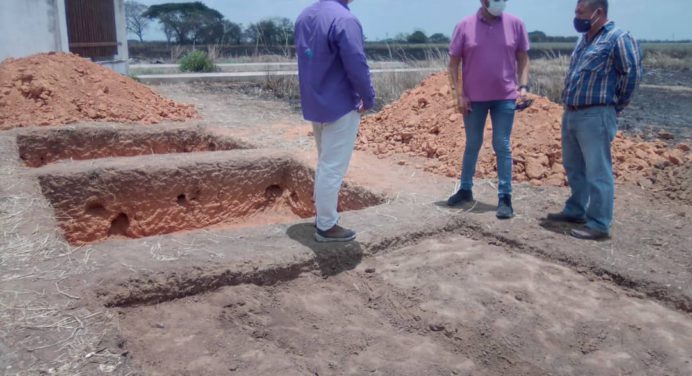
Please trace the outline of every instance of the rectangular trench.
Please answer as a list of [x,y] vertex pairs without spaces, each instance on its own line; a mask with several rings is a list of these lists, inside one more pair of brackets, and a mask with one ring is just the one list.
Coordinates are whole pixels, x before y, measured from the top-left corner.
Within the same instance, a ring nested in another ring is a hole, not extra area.
[[121,308],[120,327],[134,361],[147,374],[223,374],[229,370],[240,375],[276,374],[289,375],[484,375],[493,376],[516,375],[684,375],[692,369],[687,349],[692,343],[692,324],[687,315],[630,295],[627,291],[533,256],[509,253],[499,247],[457,236],[440,236],[362,260],[354,268],[328,278],[307,272],[276,284],[237,284],[202,294],[152,305]]
[[[96,169],[88,168],[70,172],[59,169],[39,175],[41,189],[53,207],[57,221],[69,243],[78,245],[105,240],[111,237],[128,238],[140,238],[214,226],[235,227],[248,227],[290,222],[314,216],[313,193],[314,171],[286,155],[262,156],[263,150],[249,153],[225,152],[199,158],[160,158],[136,167],[117,161],[108,166]],[[339,198],[340,211],[357,210],[384,203],[385,197],[345,183]]]
[[96,127],[66,128],[35,131],[19,134],[17,138],[17,145],[20,158],[27,167],[38,167],[64,160],[85,160],[116,157],[127,157],[156,154],[185,153],[247,149],[252,148],[248,144],[231,138],[214,135],[201,128],[189,127],[152,126],[148,127],[128,128],[100,126]]

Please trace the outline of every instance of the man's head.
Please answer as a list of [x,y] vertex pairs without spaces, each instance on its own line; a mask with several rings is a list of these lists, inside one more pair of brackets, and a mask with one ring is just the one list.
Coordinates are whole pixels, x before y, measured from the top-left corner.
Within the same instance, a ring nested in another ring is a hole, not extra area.
[[586,19],[607,18],[609,5],[608,4],[608,0],[578,0],[577,6],[575,11],[576,17],[582,19]]
[[[600,29],[607,19],[608,13],[608,0],[578,0],[578,1],[575,11],[575,26],[579,32],[585,32],[596,29]],[[581,29],[576,25],[581,24],[582,27],[586,28],[587,22],[589,26],[588,30]]]

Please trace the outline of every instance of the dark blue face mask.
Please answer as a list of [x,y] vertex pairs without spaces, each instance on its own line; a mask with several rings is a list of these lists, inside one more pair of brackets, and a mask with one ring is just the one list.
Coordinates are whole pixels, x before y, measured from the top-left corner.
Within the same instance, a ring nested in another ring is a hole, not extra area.
[[[599,17],[596,21],[592,21],[592,19],[580,19],[576,17],[574,19],[574,26],[577,32],[581,33],[585,33],[591,30],[592,26],[596,22],[601,18]],[[594,12],[591,17],[593,17],[593,15],[598,11],[594,11]]]

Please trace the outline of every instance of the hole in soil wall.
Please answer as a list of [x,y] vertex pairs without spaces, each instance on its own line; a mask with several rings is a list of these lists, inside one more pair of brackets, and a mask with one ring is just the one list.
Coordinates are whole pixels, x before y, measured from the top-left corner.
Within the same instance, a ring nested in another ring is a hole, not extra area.
[[[156,161],[154,166],[117,170],[88,170],[66,175],[41,175],[39,179],[43,192],[55,208],[55,214],[67,240],[76,245],[103,240],[112,236],[138,238],[214,226],[233,227],[250,227],[292,222],[314,215],[313,194],[313,170],[287,157],[279,158],[260,157],[233,159],[220,158],[215,162],[189,163],[174,169]],[[360,187],[344,184],[339,200],[340,211],[357,210],[383,203],[386,197],[374,194]]]
[[108,236],[128,236],[128,230],[130,226],[130,222],[128,217],[125,213],[121,213],[116,216],[116,218],[111,221],[111,225],[108,232]]
[[182,129],[160,130],[143,129],[139,130],[107,129],[67,129],[45,130],[16,136],[20,159],[29,167],[39,167],[62,160],[84,160],[113,157],[124,157],[154,154],[183,153],[213,151],[219,151],[250,148],[248,145],[233,139],[211,135],[197,129]]
[[187,204],[187,198],[185,194],[182,194],[178,196],[176,202],[177,200],[178,205],[179,205],[183,206]]
[[284,192],[284,190],[281,186],[277,185],[270,185],[265,191],[265,198],[266,198],[268,202],[274,202],[282,196]]

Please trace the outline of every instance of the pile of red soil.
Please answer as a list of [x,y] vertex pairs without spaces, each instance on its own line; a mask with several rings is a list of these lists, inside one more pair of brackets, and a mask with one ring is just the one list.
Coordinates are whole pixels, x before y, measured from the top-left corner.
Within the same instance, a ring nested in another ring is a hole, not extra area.
[[0,63],[0,130],[37,125],[54,125],[74,123],[80,121],[106,121],[151,124],[167,120],[180,121],[196,117],[197,113],[193,106],[180,104],[162,97],[146,86],[104,67],[72,54],[50,53],[36,55],[21,59],[8,59]]
[[[388,106],[381,112],[364,119],[359,136],[357,148],[372,152],[383,157],[404,154],[429,158],[425,170],[455,178],[460,174],[461,159],[465,144],[464,126],[449,87],[448,78],[445,73],[438,73],[431,76],[417,87],[404,93],[398,101]],[[562,186],[566,184],[565,170],[562,166],[561,143],[561,125],[563,108],[543,97],[534,97],[533,106],[517,115],[512,136],[514,163],[514,179],[519,182],[529,182],[536,185],[549,185]],[[660,170],[675,166],[692,163],[692,158],[686,145],[671,148],[665,142],[647,142],[619,134],[613,144],[613,160],[617,181],[651,185],[654,170]],[[477,177],[496,178],[496,162],[492,147],[490,118],[488,119],[483,148],[478,162]]]

